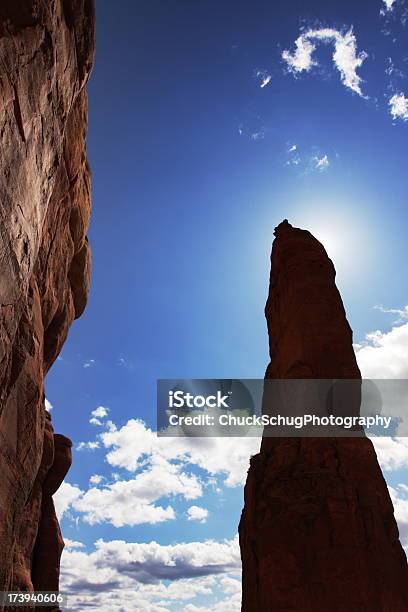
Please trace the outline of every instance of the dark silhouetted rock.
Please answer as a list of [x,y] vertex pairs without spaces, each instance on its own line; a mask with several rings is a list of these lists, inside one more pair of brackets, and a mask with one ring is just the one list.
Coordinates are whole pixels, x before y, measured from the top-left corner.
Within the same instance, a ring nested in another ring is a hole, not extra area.
[[[245,488],[245,504],[239,528],[243,573],[243,592],[242,611],[247,612],[363,612],[406,612],[408,608],[408,577],[406,556],[401,546],[391,501],[371,441],[365,437],[351,438],[283,438],[263,437],[260,452],[252,458]],[[360,374],[352,346],[352,334],[335,281],[335,270],[322,245],[307,231],[293,228],[286,220],[276,228],[271,260],[270,290],[265,312],[268,326],[271,361],[266,372],[267,379],[360,379]]]
[[85,306],[89,287],[90,253],[86,238],[90,212],[90,173],[86,157],[87,101],[85,86],[93,62],[94,46],[94,9],[92,0],[3,0],[0,4],[0,167],[0,454],[0,591],[58,587],[59,557],[63,545],[51,497],[69,466],[69,440],[55,436],[44,405],[44,376],[59,354],[73,320],[81,314]]

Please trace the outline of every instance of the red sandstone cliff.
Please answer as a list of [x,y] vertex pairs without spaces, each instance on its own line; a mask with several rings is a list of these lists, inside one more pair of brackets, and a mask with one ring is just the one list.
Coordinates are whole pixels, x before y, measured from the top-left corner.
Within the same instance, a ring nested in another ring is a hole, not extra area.
[[86,236],[90,212],[90,173],[86,156],[87,100],[84,88],[91,69],[94,50],[94,9],[92,0],[2,0],[0,8],[0,208],[0,590],[58,589],[59,559],[63,544],[51,496],[58,487],[71,463],[71,443],[67,438],[53,434],[50,418],[44,407],[44,376],[59,354],[72,321],[81,315],[86,304],[89,285],[90,253]]
[[[263,437],[260,453],[252,458],[245,488],[245,504],[239,528],[243,573],[243,590],[242,611],[247,612],[406,612],[408,608],[408,574],[405,554],[400,544],[391,501],[371,442],[366,438],[281,438]],[[270,291],[265,311],[268,325],[271,361],[266,372],[266,378],[361,378],[352,347],[352,333],[347,321],[340,295],[335,285],[335,270],[323,247],[310,233],[283,222],[276,230],[271,259]]]

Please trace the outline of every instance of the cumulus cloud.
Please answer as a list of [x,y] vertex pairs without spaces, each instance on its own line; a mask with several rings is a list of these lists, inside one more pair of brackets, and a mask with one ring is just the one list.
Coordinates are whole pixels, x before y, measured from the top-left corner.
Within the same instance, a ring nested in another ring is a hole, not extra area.
[[164,507],[155,503],[162,498],[173,498],[178,495],[187,500],[196,499],[202,495],[202,486],[197,476],[183,472],[181,466],[163,461],[157,461],[155,465],[148,467],[129,480],[121,480],[102,486],[92,486],[86,492],[75,487],[75,495],[65,500],[65,511],[69,508],[81,514],[85,522],[92,525],[107,522],[117,527],[121,527],[125,525],[132,526],[140,524],[154,524],[174,519],[175,513],[171,505]]
[[408,323],[393,327],[390,332],[383,332],[379,330],[367,334],[363,345],[358,346],[356,350],[356,357],[363,376],[365,378],[401,379],[408,378]]
[[342,82],[345,86],[364,98],[361,88],[361,84],[362,80],[357,71],[368,56],[365,51],[357,53],[357,43],[352,27],[348,31],[342,32],[333,28],[320,28],[318,29],[310,29],[302,33],[295,42],[296,50],[292,53],[288,50],[283,50],[282,57],[291,72],[295,74],[303,72],[310,72],[317,63],[313,58],[313,54],[316,49],[316,42],[329,43],[334,43],[333,63],[340,73]]
[[89,479],[90,484],[95,485],[97,485],[101,483],[104,479],[104,478],[102,475],[94,474]]
[[309,39],[308,33],[305,35],[303,34],[295,41],[296,49],[292,55],[288,50],[283,50],[282,57],[292,72],[296,73],[304,71],[309,71],[318,63],[313,60],[312,55],[316,47]]
[[123,468],[131,472],[137,470],[146,459],[153,462],[164,461],[176,461],[181,464],[198,466],[209,474],[223,476],[227,486],[235,486],[244,484],[250,456],[259,451],[260,444],[259,439],[254,437],[240,438],[238,443],[235,438],[190,437],[158,437],[156,433],[148,428],[143,421],[136,419],[131,419],[120,429],[103,433],[100,437],[103,444],[109,451],[105,459],[111,466]]
[[95,551],[86,552],[76,546],[63,550],[62,561],[61,590],[68,592],[70,609],[79,609],[74,606],[84,606],[88,609],[105,611],[129,609],[140,611],[168,611],[175,608],[186,610],[189,603],[199,595],[211,596],[215,589],[227,595],[229,599],[236,597],[239,604],[239,584],[240,556],[237,536],[231,540],[181,543],[163,546],[155,542],[145,543],[133,543],[120,540],[110,541],[98,540],[95,544]]
[[99,406],[91,412],[91,415],[94,417],[98,418],[102,418],[106,417],[109,411],[109,408],[103,406]]
[[89,421],[90,424],[99,426],[103,425],[101,419],[105,418],[108,414],[109,410],[109,408],[103,406],[99,406],[91,412],[91,418]]
[[197,521],[203,523],[205,523],[208,516],[208,510],[202,507],[201,507],[194,505],[188,508],[187,511],[188,520],[191,521]]
[[394,120],[399,119],[404,121],[408,121],[408,98],[402,93],[396,93],[389,99],[390,114]]
[[[239,438],[239,444],[235,438],[159,437],[140,420],[132,419],[119,429],[112,423],[108,424],[106,431],[98,435],[98,440],[80,443],[76,448],[83,449],[103,446],[107,452],[106,461],[114,470],[123,469],[132,474],[131,479],[117,473],[111,474],[112,482],[98,475],[90,476],[90,489],[84,490],[74,487],[75,494],[68,498],[64,493],[69,493],[72,486],[66,483],[57,493],[63,504],[62,514],[68,510],[78,513],[87,524],[95,524],[107,522],[117,527],[149,523],[153,524],[175,519],[176,514],[170,501],[178,496],[187,501],[201,498],[205,486],[213,486],[215,477],[226,486],[233,487],[244,484],[246,477],[250,456],[258,452],[260,443],[257,437]],[[195,505],[188,512],[189,520],[205,520],[207,511]],[[202,477],[191,471],[203,470]]]
[[374,445],[379,463],[382,469],[386,472],[394,471],[404,468],[408,468],[408,438],[374,437],[371,439]]
[[82,492],[80,488],[74,485],[72,485],[64,481],[56,492],[53,497],[56,512],[60,521],[64,515],[70,507],[74,501],[76,499],[81,496]]

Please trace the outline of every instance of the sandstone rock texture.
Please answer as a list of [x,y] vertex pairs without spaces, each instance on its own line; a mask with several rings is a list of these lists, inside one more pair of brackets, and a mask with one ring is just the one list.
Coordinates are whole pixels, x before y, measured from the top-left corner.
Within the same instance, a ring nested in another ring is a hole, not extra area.
[[[401,546],[392,504],[371,441],[365,437],[347,438],[281,438],[263,437],[260,453],[252,458],[245,488],[245,504],[239,527],[240,543],[243,566],[243,590],[242,611],[247,612],[345,612],[402,612],[408,610],[408,576],[406,556]],[[322,245],[307,231],[295,228],[285,221],[276,228],[271,259],[270,291],[265,311],[268,325],[271,361],[266,372],[266,378],[290,379],[361,378],[352,347],[352,334],[335,281],[335,270]]]
[[58,589],[59,559],[63,544],[51,497],[61,482],[71,462],[70,440],[54,433],[44,403],[44,377],[59,354],[73,320],[81,315],[87,300],[90,269],[90,252],[86,236],[90,212],[90,172],[86,156],[87,102],[85,87],[92,65],[94,53],[94,9],[93,0],[2,0],[0,5],[0,222],[0,590]]

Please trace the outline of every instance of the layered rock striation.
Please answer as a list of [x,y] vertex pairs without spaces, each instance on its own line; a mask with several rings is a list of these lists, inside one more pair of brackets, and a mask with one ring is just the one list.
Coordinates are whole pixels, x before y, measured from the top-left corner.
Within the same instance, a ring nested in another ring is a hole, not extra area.
[[[263,437],[259,454],[252,457],[245,488],[245,504],[239,527],[240,544],[243,567],[243,588],[242,611],[247,612],[343,612],[347,610],[354,612],[403,612],[408,610],[408,576],[406,556],[401,546],[391,500],[370,440],[363,436],[339,438],[283,438]],[[276,228],[272,251],[269,295],[265,311],[268,326],[271,361],[266,372],[266,379],[359,379],[360,375],[352,345],[352,334],[335,281],[335,270],[322,245],[307,231],[295,228],[285,221]]]
[[86,235],[91,207],[90,172],[86,156],[87,102],[85,87],[92,65],[94,52],[94,8],[92,0],[3,0],[0,4],[0,163],[2,170],[0,178],[0,590],[58,589],[59,559],[63,544],[51,496],[61,482],[71,462],[71,444],[67,438],[54,434],[44,401],[44,377],[59,354],[73,320],[81,315],[85,307],[89,288],[90,252]]

